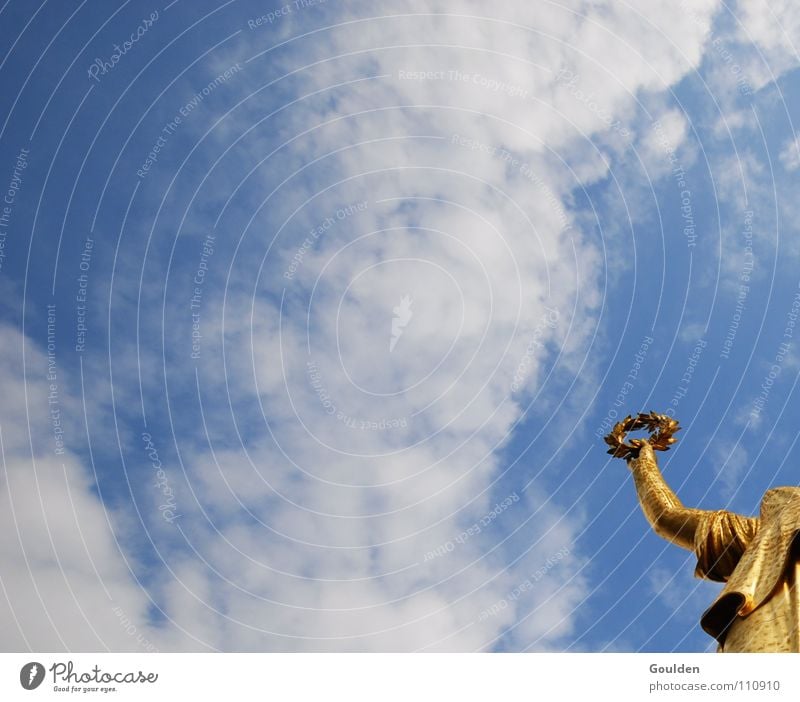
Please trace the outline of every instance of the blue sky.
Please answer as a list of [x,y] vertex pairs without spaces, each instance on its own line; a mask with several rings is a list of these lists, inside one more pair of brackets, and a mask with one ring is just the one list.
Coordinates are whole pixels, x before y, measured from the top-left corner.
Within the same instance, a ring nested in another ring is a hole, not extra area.
[[694,556],[658,539],[641,516],[626,466],[603,453],[606,422],[641,410],[672,411],[684,427],[673,450],[658,457],[668,480],[687,505],[754,514],[766,488],[798,483],[794,463],[797,357],[797,198],[798,10],[786,3],[656,3],[648,16],[621,2],[505,3],[499,9],[469,0],[291,3],[268,7],[252,2],[8,2],[0,7],[0,188],[0,238],[2,522],[0,618],[3,650],[706,651],[713,645],[697,623],[719,586],[693,579]]

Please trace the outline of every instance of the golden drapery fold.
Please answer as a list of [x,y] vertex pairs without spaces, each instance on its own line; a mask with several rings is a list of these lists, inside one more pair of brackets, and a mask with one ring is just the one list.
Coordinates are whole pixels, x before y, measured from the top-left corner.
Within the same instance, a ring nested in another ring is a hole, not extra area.
[[746,517],[724,510],[704,512],[700,515],[694,537],[694,550],[697,557],[696,576],[727,583],[721,593],[701,617],[701,627],[717,639],[723,652],[800,652],[800,598],[797,591],[800,578],[800,487],[781,487],[767,491],[762,500],[759,518]]

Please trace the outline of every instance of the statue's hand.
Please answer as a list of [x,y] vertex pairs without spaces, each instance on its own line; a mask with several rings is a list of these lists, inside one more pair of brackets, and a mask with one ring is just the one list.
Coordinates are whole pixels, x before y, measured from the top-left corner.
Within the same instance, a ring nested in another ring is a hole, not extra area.
[[636,458],[628,458],[627,463],[629,468],[633,469],[635,467],[635,463],[642,461],[657,463],[654,450],[651,444],[645,439],[633,439],[630,443],[640,449]]

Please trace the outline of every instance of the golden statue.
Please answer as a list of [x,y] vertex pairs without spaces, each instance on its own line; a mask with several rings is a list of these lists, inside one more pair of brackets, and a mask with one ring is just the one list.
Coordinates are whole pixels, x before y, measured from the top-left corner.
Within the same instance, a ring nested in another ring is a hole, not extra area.
[[[702,616],[700,622],[703,629],[718,640],[717,652],[800,652],[800,487],[780,487],[768,490],[762,498],[759,517],[747,517],[725,510],[709,511],[685,507],[664,480],[656,461],[654,449],[667,450],[675,440],[672,435],[678,428],[677,421],[651,412],[619,422],[606,438],[612,455],[625,458],[631,471],[644,515],[658,535],[695,553],[698,558],[694,576],[726,583],[720,594]],[[643,428],[655,429],[649,440],[635,439],[626,445],[624,438],[627,431]]]

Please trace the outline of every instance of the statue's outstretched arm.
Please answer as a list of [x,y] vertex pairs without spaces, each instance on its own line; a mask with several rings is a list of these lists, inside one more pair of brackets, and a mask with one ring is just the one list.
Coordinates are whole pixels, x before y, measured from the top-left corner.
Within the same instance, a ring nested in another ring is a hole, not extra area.
[[656,533],[660,536],[688,550],[694,550],[695,533],[705,511],[685,507],[664,480],[656,461],[653,448],[646,441],[640,450],[638,458],[627,461],[632,472],[638,496],[643,512]]

